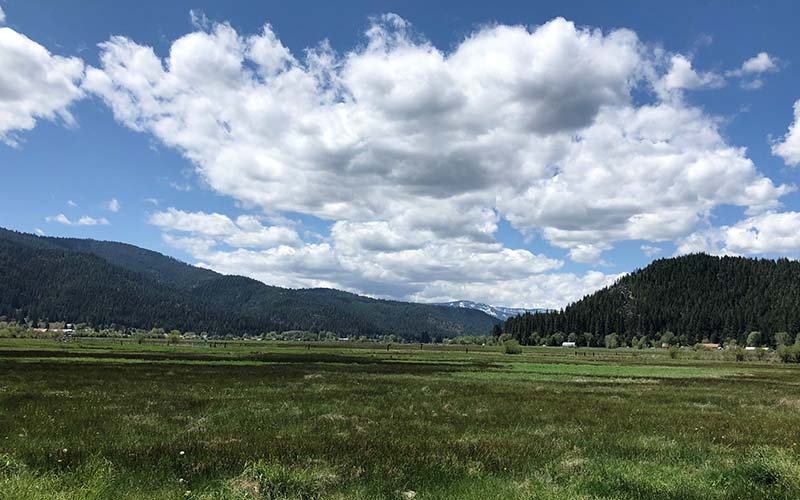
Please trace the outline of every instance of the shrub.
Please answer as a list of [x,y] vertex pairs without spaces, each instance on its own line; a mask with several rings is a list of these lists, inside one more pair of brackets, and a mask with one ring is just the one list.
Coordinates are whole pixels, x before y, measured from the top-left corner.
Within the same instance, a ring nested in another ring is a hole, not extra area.
[[675,343],[676,339],[676,338],[673,332],[669,331],[665,331],[662,335],[660,339],[660,341],[661,345],[665,344],[669,345],[673,345]]
[[177,330],[172,330],[168,335],[167,340],[168,344],[172,344],[174,345],[179,343],[181,338],[180,336],[180,332]]
[[779,347],[790,344],[790,336],[788,332],[783,331],[775,333],[774,339],[776,346]]
[[795,345],[791,346],[782,346],[778,349],[777,353],[780,360],[785,363],[800,363],[800,345]]
[[752,331],[748,334],[746,342],[747,346],[756,347],[760,344],[761,340],[761,331]]
[[615,332],[605,336],[604,339],[604,344],[606,348],[613,349],[619,347],[618,336]]
[[523,350],[520,344],[515,340],[509,340],[504,343],[504,352],[507,354],[522,354]]

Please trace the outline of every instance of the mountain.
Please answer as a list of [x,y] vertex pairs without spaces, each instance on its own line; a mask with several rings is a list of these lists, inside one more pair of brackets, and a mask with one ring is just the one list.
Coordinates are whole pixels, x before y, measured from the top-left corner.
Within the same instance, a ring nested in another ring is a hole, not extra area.
[[342,335],[363,335],[371,337],[393,334],[408,340],[465,335],[485,335],[498,320],[479,311],[374,299],[332,289],[287,289],[268,285],[246,277],[222,275],[206,269],[195,267],[155,252],[123,243],[78,239],[42,237],[0,228],[0,316],[89,324],[100,327],[113,325],[138,328],[160,328],[202,332],[216,335],[295,330],[332,331]]
[[494,306],[482,303],[465,300],[433,304],[440,306],[456,308],[473,309],[481,311],[502,321],[508,320],[507,319],[527,312],[531,313],[548,312],[552,310],[541,308],[533,308],[529,309],[523,308],[515,308],[498,306]]
[[603,345],[605,336],[614,333],[620,343],[630,344],[643,338],[657,344],[667,331],[682,345],[690,345],[701,341],[720,342],[732,339],[742,346],[751,332],[756,331],[759,343],[769,345],[776,344],[776,333],[781,332],[784,340],[800,331],[800,262],[783,258],[777,260],[711,256],[704,254],[693,254],[674,258],[658,259],[645,268],[621,277],[617,282],[566,307],[563,311],[521,315],[505,321],[504,331],[524,343],[535,344],[543,342],[555,345],[569,337],[584,345]]

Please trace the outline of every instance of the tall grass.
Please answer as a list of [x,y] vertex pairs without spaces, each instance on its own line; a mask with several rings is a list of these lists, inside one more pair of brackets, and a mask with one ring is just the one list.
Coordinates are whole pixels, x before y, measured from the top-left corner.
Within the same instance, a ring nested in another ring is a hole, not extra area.
[[800,369],[794,365],[742,363],[720,359],[671,359],[667,353],[524,349],[521,355],[506,356],[500,348],[459,350],[426,346],[382,348],[321,346],[245,346],[223,349],[89,343],[64,347],[38,343],[0,344],[0,498],[222,498],[317,499],[340,498],[386,499],[643,498],[800,498]]

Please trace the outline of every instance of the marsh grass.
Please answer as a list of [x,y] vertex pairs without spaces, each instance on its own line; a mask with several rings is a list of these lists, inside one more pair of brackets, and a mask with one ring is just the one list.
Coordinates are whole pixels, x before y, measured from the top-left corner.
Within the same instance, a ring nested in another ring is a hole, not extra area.
[[800,498],[800,371],[796,367],[759,363],[732,364],[721,359],[672,359],[665,353],[618,353],[599,350],[589,357],[557,350],[528,350],[511,357],[496,349],[472,351],[396,347],[389,351],[369,346],[241,345],[225,349],[93,343],[67,344],[15,341],[0,345],[0,498],[27,499],[64,498],[393,499],[754,498]]

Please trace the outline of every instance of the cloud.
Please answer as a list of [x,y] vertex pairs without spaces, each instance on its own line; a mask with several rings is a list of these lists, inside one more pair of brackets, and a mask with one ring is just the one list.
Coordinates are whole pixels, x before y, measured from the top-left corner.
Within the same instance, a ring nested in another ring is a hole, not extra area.
[[296,245],[300,243],[300,238],[294,229],[277,226],[264,226],[256,216],[238,216],[235,221],[224,215],[217,213],[208,214],[203,212],[189,213],[171,207],[165,211],[155,213],[150,216],[149,222],[166,231],[188,233],[205,237],[207,241],[211,238],[223,241],[228,245],[240,247],[269,247],[279,245]]
[[722,231],[718,228],[709,228],[688,235],[679,241],[674,256],[696,253],[706,253],[712,255],[734,255],[722,247],[724,246]]
[[70,208],[74,208],[78,207],[78,204],[72,200],[68,200],[67,203],[67,204]]
[[[695,72],[686,56],[654,50],[629,30],[604,31],[579,27],[561,17],[536,27],[497,25],[480,28],[446,52],[435,47],[396,14],[374,19],[357,48],[338,54],[325,42],[296,56],[285,47],[268,24],[256,35],[242,35],[226,24],[214,24],[173,41],[167,57],[121,36],[101,44],[100,67],[87,69],[84,87],[110,105],[117,120],[130,128],[151,135],[191,160],[201,181],[244,206],[260,208],[265,214],[296,213],[316,217],[331,224],[330,240],[260,249],[220,250],[215,246],[237,232],[238,222],[226,217],[225,232],[211,235],[197,228],[187,232],[188,242],[166,229],[175,244],[195,245],[197,259],[217,268],[259,276],[271,282],[295,286],[335,284],[362,292],[399,297],[433,297],[433,282],[442,290],[486,290],[485,294],[501,294],[503,285],[480,277],[480,266],[510,275],[498,262],[512,257],[529,266],[514,268],[517,280],[540,280],[549,271],[547,257],[515,253],[495,240],[500,216],[528,237],[541,237],[579,261],[602,263],[602,254],[621,240],[672,241],[695,233],[716,206],[743,206],[751,216],[780,207],[780,197],[793,189],[764,177],[741,148],[729,144],[719,131],[717,119],[683,101],[680,90],[720,84],[719,75]],[[416,276],[415,269],[424,269],[441,278]],[[550,300],[530,294],[517,302]],[[446,263],[457,258],[467,266]]]
[[[493,189],[507,176],[547,175],[545,165],[536,165],[555,153],[576,129],[591,124],[602,106],[627,103],[629,82],[639,61],[637,38],[629,31],[618,31],[610,35],[578,29],[566,21],[556,20],[532,32],[520,27],[501,26],[477,32],[448,57],[425,42],[416,43],[398,19],[389,16],[369,28],[366,46],[339,57],[324,45],[309,51],[304,63],[293,57],[267,26],[260,35],[241,37],[226,25],[217,25],[212,32],[194,32],[174,42],[165,66],[152,50],[119,37],[102,45],[102,69],[89,69],[86,86],[111,104],[118,119],[134,129],[152,132],[167,144],[181,150],[196,163],[200,176],[217,191],[265,208],[305,213],[332,220],[389,220],[421,202],[454,213],[454,205],[492,205]],[[542,145],[546,154],[530,157]],[[206,75],[200,74],[209,67],[220,69]]]
[[57,222],[66,225],[72,225],[72,222],[63,214],[59,214],[56,216],[50,216],[46,217],[46,221],[49,222]]
[[753,57],[744,61],[739,71],[745,74],[755,74],[779,70],[777,60],[765,52],[761,52]]
[[185,192],[187,192],[192,191],[192,187],[190,184],[186,183],[181,183],[173,181],[169,181],[169,186],[178,191]]
[[1,6],[0,8],[0,24],[4,24],[6,20],[6,16],[4,11],[3,10]]
[[79,58],[53,55],[42,46],[23,35],[7,27],[0,27],[0,65],[3,69],[0,73],[0,141],[12,146],[17,146],[19,142],[18,132],[33,129],[38,119],[54,120],[59,119],[68,126],[74,125],[75,121],[69,110],[70,104],[84,96],[80,86],[84,71],[84,64]]
[[[174,230],[165,232],[165,242],[189,253],[203,266],[225,273],[245,274],[271,284],[289,287],[332,287],[382,297],[428,302],[451,300],[463,297],[490,302],[546,307],[560,306],[614,280],[616,276],[593,272],[580,276],[570,273],[552,273],[563,265],[561,261],[520,249],[513,250],[496,243],[480,243],[463,237],[439,238],[378,222],[336,222],[325,242],[297,245],[280,244],[266,248],[219,248],[220,243],[229,243],[233,220],[219,214],[183,213],[178,218],[184,222],[179,224],[171,215],[169,227],[183,227],[185,235],[176,236]],[[159,217],[153,223],[163,225]]]
[[112,198],[112,199],[105,203],[105,207],[110,211],[115,213],[119,212],[121,208],[121,204],[120,203],[116,198]]
[[762,78],[758,78],[759,75],[770,72],[776,72],[780,70],[779,60],[765,52],[760,52],[755,56],[744,61],[739,68],[726,72],[726,76],[741,78],[740,86],[746,90],[756,90],[762,88],[764,83]]
[[762,88],[764,84],[763,80],[759,78],[755,79],[741,82],[740,85],[744,90],[757,90]]
[[572,246],[569,251],[570,259],[576,262],[586,263],[608,264],[601,260],[602,253],[612,248],[611,245],[603,243],[593,244],[579,243]]
[[781,213],[768,213],[747,219],[732,226],[723,228],[724,242],[726,248],[733,252],[745,254],[762,254],[766,253],[781,254],[800,252],[800,212],[783,212]]
[[648,257],[652,257],[656,255],[662,253],[663,249],[659,247],[650,245],[642,245],[640,248],[644,254]]
[[62,213],[55,216],[50,216],[46,217],[46,222],[56,222],[64,225],[73,226],[85,226],[108,225],[109,221],[105,217],[98,218],[94,218],[87,215],[82,216],[76,222],[70,219]]
[[199,30],[204,30],[209,28],[212,24],[210,20],[202,10],[191,9],[189,12],[190,16],[190,22],[193,27]]
[[583,130],[578,141],[571,143],[551,176],[536,180],[520,189],[506,188],[498,198],[498,207],[517,228],[540,228],[545,238],[556,246],[569,249],[588,244],[609,244],[615,241],[638,239],[656,242],[676,239],[690,233],[717,205],[728,204],[743,206],[752,213],[779,206],[779,197],[793,190],[792,186],[777,186],[759,173],[743,149],[728,146],[717,130],[716,122],[697,109],[665,103],[634,108],[605,109],[599,116],[597,123]]
[[38,236],[42,236],[46,233],[43,230],[37,227],[34,231]]
[[796,166],[800,165],[800,99],[794,103],[794,122],[789,127],[788,131],[781,140],[772,145],[772,153],[777,156],[781,157],[787,166]]
[[104,217],[96,218],[84,215],[85,216],[80,217],[78,221],[74,224],[83,226],[104,225],[108,225],[109,221]]
[[734,224],[717,228],[711,228],[691,234],[679,245],[677,253],[681,254],[697,252],[704,252],[720,255],[794,254],[800,253],[800,213],[792,211],[786,212],[769,212],[745,219]]
[[691,61],[687,57],[677,54],[671,57],[671,64],[669,72],[663,76],[659,83],[663,92],[667,92],[681,89],[694,90],[704,88],[718,88],[725,85],[725,81],[723,77],[713,72],[705,72],[699,73],[693,69]]

